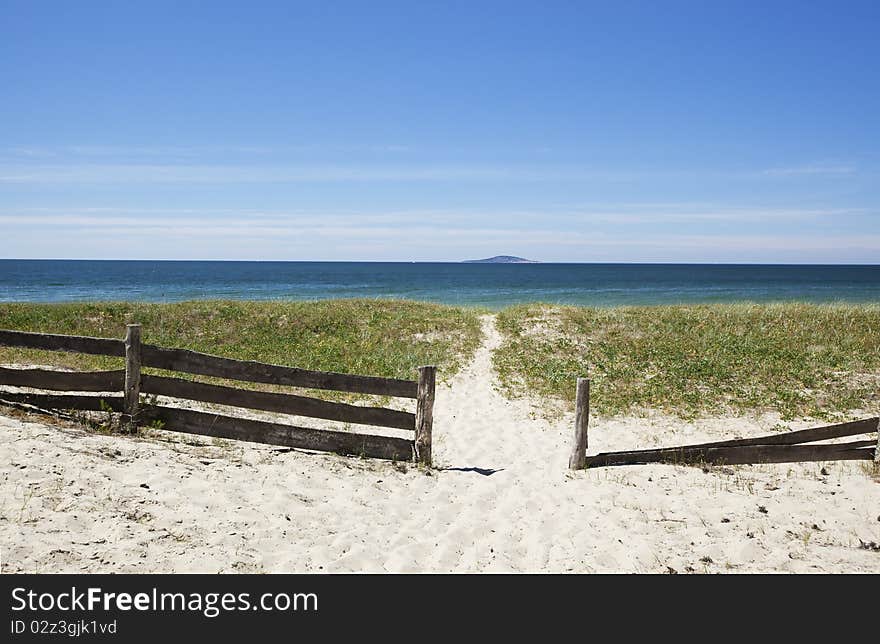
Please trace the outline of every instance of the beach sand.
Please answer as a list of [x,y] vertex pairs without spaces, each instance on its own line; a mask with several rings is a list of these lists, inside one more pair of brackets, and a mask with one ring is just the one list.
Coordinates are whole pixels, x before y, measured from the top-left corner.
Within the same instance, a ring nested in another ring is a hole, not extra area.
[[[433,449],[436,469],[427,471],[412,466],[157,432],[146,438],[102,435],[33,415],[0,415],[0,460],[3,464],[0,522],[1,572],[417,572],[421,571],[566,572],[880,572],[880,486],[867,463],[843,462],[702,468],[661,465],[603,468],[573,473],[566,470],[574,415],[548,420],[527,400],[508,400],[496,391],[490,353],[501,342],[491,316],[484,317],[485,340],[472,361],[448,384],[437,388]],[[767,434],[779,420],[772,417],[702,419],[692,422],[653,413],[645,417],[591,418],[589,453]]]

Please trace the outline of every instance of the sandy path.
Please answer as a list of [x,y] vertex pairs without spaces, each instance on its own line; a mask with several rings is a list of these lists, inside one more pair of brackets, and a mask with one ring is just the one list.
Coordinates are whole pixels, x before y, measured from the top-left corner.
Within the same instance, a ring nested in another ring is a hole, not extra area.
[[[470,364],[436,394],[434,472],[382,462],[306,453],[230,441],[191,445],[170,434],[167,441],[102,435],[0,415],[0,495],[0,558],[3,571],[71,572],[150,571],[667,571],[880,571],[880,553],[862,547],[862,542],[880,543],[880,487],[859,463],[810,464],[701,469],[655,465],[568,473],[566,467],[572,415],[551,422],[535,416],[527,401],[508,401],[496,391],[490,356],[501,340],[490,315],[483,319],[485,340]],[[591,420],[590,452],[681,443],[766,432],[774,420],[720,418],[691,423],[659,416]]]
[[560,456],[554,443],[557,436],[548,441],[544,435],[549,429],[548,423],[536,419],[529,405],[523,401],[512,401],[499,394],[491,357],[503,340],[495,325],[494,316],[482,316],[484,340],[471,361],[453,380],[450,387],[441,388],[437,397],[437,422],[444,431],[438,431],[437,456],[442,466],[477,467],[489,470],[502,470],[512,474],[517,470],[538,468],[545,470],[557,468]]

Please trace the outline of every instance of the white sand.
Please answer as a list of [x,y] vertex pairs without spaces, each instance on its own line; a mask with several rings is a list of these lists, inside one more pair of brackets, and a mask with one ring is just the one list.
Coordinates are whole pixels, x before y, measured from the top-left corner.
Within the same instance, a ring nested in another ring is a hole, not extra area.
[[[572,415],[550,422],[539,417],[526,401],[509,401],[495,391],[490,351],[501,342],[490,316],[485,319],[486,341],[471,364],[438,392],[435,413],[435,463],[440,469],[427,474],[409,465],[403,472],[391,463],[275,449],[246,443],[192,445],[190,437],[158,432],[169,440],[97,435],[77,428],[0,416],[0,462],[3,468],[0,519],[0,564],[3,572],[562,571],[704,572],[785,571],[880,572],[880,553],[861,547],[861,542],[880,542],[880,485],[868,475],[867,464],[841,462],[822,464],[771,465],[702,469],[662,465],[604,468],[571,474],[566,470]],[[766,433],[775,420],[721,418],[690,423],[656,415],[649,418],[591,419],[590,452],[677,444]]]

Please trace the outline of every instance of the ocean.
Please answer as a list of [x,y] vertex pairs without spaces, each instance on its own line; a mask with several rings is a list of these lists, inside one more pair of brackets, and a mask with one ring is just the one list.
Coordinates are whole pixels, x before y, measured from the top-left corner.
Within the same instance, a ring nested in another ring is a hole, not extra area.
[[474,264],[452,263],[156,261],[29,260],[0,260],[0,302],[50,302],[131,300],[161,302],[206,299],[310,300],[332,298],[402,298],[498,309],[515,303],[540,302],[599,306],[675,304],[745,301],[761,302],[778,301],[880,303],[880,265],[565,264]]

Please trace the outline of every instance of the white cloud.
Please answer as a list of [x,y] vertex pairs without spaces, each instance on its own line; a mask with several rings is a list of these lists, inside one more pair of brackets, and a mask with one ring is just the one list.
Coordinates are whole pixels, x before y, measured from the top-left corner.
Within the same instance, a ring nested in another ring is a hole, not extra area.
[[15,184],[71,184],[218,183],[381,182],[446,181],[546,181],[599,179],[612,181],[633,179],[635,174],[594,171],[573,166],[483,165],[459,164],[429,164],[390,165],[380,164],[237,165],[173,164],[88,164],[79,163],[46,165],[26,164],[0,164],[0,183]]
[[128,145],[86,144],[59,146],[22,145],[0,148],[0,155],[29,158],[112,157],[134,158],[145,157],[192,157],[226,155],[284,155],[306,153],[351,153],[355,152],[376,153],[398,153],[412,150],[409,146],[390,144],[338,144],[304,143],[287,145],[235,145],[227,144],[184,146],[166,145]]
[[705,204],[602,204],[595,207],[560,207],[544,209],[478,209],[472,208],[450,209],[425,209],[421,208],[377,211],[301,209],[297,210],[277,210],[226,208],[185,208],[101,207],[37,207],[0,209],[0,222],[9,225],[36,225],[91,226],[198,225],[206,228],[229,224],[230,220],[238,220],[246,227],[297,225],[376,225],[396,223],[409,225],[414,221],[432,221],[436,223],[479,226],[488,222],[516,226],[554,227],[570,228],[588,224],[626,225],[630,224],[721,223],[770,222],[774,221],[797,222],[831,220],[847,216],[878,214],[874,210],[866,208],[780,208],[753,206],[728,206]]
[[854,174],[858,171],[855,167],[848,165],[807,165],[803,166],[772,168],[764,171],[763,175],[780,177],[795,176],[848,175]]
[[[547,209],[406,209],[363,211],[352,208],[335,210],[102,206],[0,208],[0,257],[70,257],[75,258],[349,260],[454,260],[493,254],[514,254],[548,261],[813,262],[876,263],[880,252],[880,229],[869,221],[880,221],[879,212],[868,208],[810,208],[751,206],[698,203],[623,203],[558,205]],[[861,231],[844,224],[847,216]]]

